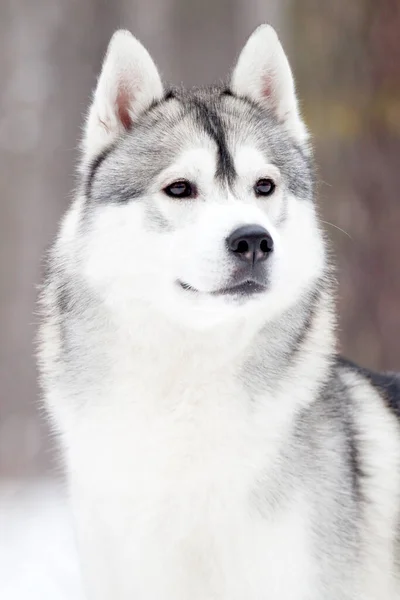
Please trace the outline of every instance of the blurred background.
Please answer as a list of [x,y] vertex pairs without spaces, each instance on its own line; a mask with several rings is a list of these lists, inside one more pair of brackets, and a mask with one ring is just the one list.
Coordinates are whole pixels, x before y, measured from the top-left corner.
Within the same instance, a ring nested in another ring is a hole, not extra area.
[[82,119],[110,36],[117,27],[129,28],[148,47],[166,80],[189,85],[210,83],[225,77],[249,34],[260,22],[269,22],[278,30],[295,72],[303,112],[313,135],[319,169],[319,203],[335,253],[338,270],[341,350],[349,357],[371,368],[400,369],[400,0],[152,0],[0,0],[0,481],[31,481],[55,469],[54,451],[38,406],[33,340],[36,326],[35,302],[42,275],[42,255],[54,236],[60,217],[70,202]]

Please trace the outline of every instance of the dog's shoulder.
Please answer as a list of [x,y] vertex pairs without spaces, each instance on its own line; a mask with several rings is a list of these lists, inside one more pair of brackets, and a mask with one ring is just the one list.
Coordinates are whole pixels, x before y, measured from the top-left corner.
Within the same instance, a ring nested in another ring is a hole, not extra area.
[[385,372],[385,373],[374,371],[361,366],[341,356],[337,356],[337,367],[339,371],[349,371],[369,382],[379,393],[384,400],[388,408],[395,413],[400,421],[400,373],[390,372]]

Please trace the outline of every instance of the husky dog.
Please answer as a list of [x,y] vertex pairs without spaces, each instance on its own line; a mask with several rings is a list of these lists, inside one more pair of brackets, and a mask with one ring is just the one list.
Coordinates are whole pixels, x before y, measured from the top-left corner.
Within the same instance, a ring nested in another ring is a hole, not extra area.
[[130,33],[119,30],[111,40],[85,127],[80,175],[80,187],[52,249],[42,298],[43,318],[40,333],[40,365],[46,405],[60,441],[67,474],[84,579],[89,600],[392,600],[400,598],[400,462],[399,379],[369,372],[339,358],[336,351],[334,285],[314,201],[314,170],[307,132],[299,112],[291,70],[275,31],[268,25],[255,30],[240,55],[227,86],[190,90],[165,88],[150,55]]

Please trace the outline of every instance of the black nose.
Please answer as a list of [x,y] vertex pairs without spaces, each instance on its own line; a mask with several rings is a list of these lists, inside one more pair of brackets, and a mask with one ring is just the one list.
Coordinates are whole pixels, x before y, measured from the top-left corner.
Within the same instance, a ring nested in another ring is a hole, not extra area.
[[226,240],[228,248],[232,253],[236,255],[239,259],[252,264],[265,260],[273,249],[273,242],[272,238],[266,229],[258,225],[246,225],[235,229]]

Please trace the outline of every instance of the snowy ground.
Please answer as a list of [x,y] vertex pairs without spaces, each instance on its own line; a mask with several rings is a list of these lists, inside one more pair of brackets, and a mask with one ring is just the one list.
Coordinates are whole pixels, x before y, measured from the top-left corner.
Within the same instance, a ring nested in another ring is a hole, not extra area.
[[53,482],[45,481],[40,483],[18,482],[2,482],[0,486],[0,600],[83,600],[80,585],[78,567],[70,518],[61,486]]

